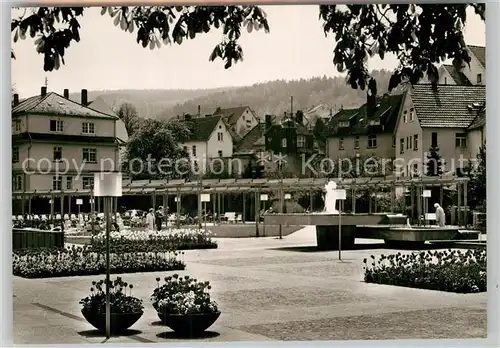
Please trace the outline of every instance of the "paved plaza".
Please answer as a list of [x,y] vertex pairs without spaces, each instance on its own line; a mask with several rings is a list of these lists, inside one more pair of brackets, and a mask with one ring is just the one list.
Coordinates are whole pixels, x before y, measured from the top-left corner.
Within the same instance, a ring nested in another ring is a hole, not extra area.
[[[338,261],[338,251],[322,252],[315,251],[316,236],[313,227],[307,227],[280,240],[274,237],[241,239],[218,239],[219,249],[187,251],[184,256],[188,268],[179,274],[188,274],[198,279],[212,281],[212,297],[219,303],[222,315],[201,340],[216,341],[317,340],[409,339],[444,338],[485,338],[487,330],[487,294],[458,294],[363,283],[363,258],[373,255],[388,254],[394,252],[385,248],[381,241],[356,240],[357,249],[343,252],[343,261]],[[23,279],[15,276],[13,282],[14,344],[58,344],[101,343],[106,339],[94,331],[81,315],[79,300],[88,294],[91,281],[105,276],[87,276],[45,279]],[[112,337],[109,343],[138,343],[179,341],[168,328],[161,326],[149,298],[156,285],[155,279],[176,272],[122,274],[124,281],[134,284],[133,295],[144,299],[145,313],[126,336]]]

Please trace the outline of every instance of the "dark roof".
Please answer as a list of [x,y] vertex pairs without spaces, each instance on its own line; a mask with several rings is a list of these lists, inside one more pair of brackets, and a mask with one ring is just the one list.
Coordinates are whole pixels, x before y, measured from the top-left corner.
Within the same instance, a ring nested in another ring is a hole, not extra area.
[[50,92],[43,96],[39,95],[31,97],[21,101],[18,105],[12,107],[12,115],[25,114],[25,113],[44,114],[66,116],[77,116],[116,119],[118,116],[109,115],[80,104],[64,97],[54,92]]
[[[338,136],[357,135],[373,133],[392,133],[395,128],[404,94],[397,95],[387,95],[377,98],[376,106],[372,115],[368,115],[367,103],[357,109],[344,109],[335,114],[327,125],[326,136]],[[345,127],[340,127],[340,122],[349,122],[349,126]],[[369,125],[374,121],[379,121],[380,125]]]
[[[238,144],[236,148],[236,152],[253,152],[254,148],[259,140],[264,139],[265,132],[263,124],[259,123],[246,134],[241,140]],[[265,146],[265,141],[264,144]]]
[[435,92],[430,84],[421,84],[413,86],[410,93],[416,112],[417,117],[420,123],[421,127],[433,127],[438,128],[442,127],[461,128],[467,128],[472,122],[477,114],[477,110],[471,110],[470,106],[475,103],[485,103],[485,86],[476,85],[472,86],[448,85],[438,85],[437,90]]
[[486,67],[486,58],[485,47],[480,46],[476,46],[468,45],[468,47],[483,66],[485,69]]
[[486,111],[484,107],[478,114],[472,122],[471,124],[468,128],[472,130],[475,129],[485,126],[486,122]]
[[462,72],[457,71],[455,67],[452,65],[443,65],[443,66],[451,76],[454,80],[457,85],[465,85],[469,86],[472,85],[472,84]]
[[111,144],[116,143],[116,138],[112,137],[94,136],[72,135],[59,134],[41,133],[32,133],[26,132],[12,135],[12,142],[21,142],[33,140],[36,141],[48,141],[56,143],[59,142],[91,143],[106,143]]
[[224,117],[224,119],[230,126],[234,126],[239,118],[248,107],[249,110],[249,106],[239,106],[241,107],[237,107],[222,109],[218,110],[220,109],[215,110],[214,115],[220,116]]
[[208,141],[215,128],[221,119],[223,117],[219,115],[217,116],[211,116],[191,118],[190,120],[184,120],[180,122],[186,122],[188,127],[191,131],[191,135],[189,141]]

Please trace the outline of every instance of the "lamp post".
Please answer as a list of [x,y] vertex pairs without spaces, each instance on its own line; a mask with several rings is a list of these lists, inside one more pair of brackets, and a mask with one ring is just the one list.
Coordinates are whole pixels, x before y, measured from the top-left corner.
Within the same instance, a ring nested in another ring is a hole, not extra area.
[[428,203],[428,198],[431,197],[431,190],[423,190],[422,196],[424,199],[423,203],[424,207],[424,226],[427,226],[427,221]]
[[[263,203],[263,207],[264,213],[265,215],[265,203],[268,199],[268,195],[266,194],[261,194],[260,197],[260,201],[264,202]],[[265,238],[265,217],[263,220],[263,235]]]
[[206,216],[207,216],[206,207],[206,203],[209,202],[210,202],[210,194],[201,194],[201,201],[203,205],[204,213],[203,217],[204,219],[204,223],[205,233],[207,233]]
[[78,215],[80,215],[80,207],[83,203],[83,200],[81,199],[76,199],[76,204],[78,208]]
[[118,197],[122,196],[122,174],[119,172],[103,172],[94,174],[94,197],[103,197],[106,223],[106,339],[110,338],[111,313],[110,312],[110,243],[109,245],[111,221],[110,218],[111,198]]
[[346,190],[344,189],[336,189],[335,191],[335,195],[337,199],[339,202],[339,221],[338,240],[338,244],[339,260],[342,260],[341,255],[342,246],[341,248],[342,235],[342,225],[341,221],[342,213],[342,208],[343,202],[346,198]]

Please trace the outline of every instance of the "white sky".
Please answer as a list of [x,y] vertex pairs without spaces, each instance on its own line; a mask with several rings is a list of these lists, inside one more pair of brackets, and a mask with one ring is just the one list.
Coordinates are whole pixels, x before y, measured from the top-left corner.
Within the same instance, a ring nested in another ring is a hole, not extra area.
[[[338,72],[332,62],[333,57],[334,37],[325,37],[322,29],[317,5],[295,5],[279,6],[263,6],[268,16],[271,33],[259,32],[247,33],[245,29],[240,42],[244,52],[244,61],[225,71],[223,61],[209,62],[208,58],[213,48],[221,39],[221,33],[216,31],[198,36],[193,40],[184,41],[181,45],[163,46],[153,51],[136,43],[136,33],[123,32],[120,28],[114,26],[111,17],[107,14],[101,17],[99,8],[86,9],[81,20],[80,43],[72,43],[65,56],[66,65],[62,65],[58,71],[43,72],[43,56],[36,53],[34,42],[30,37],[12,44],[17,59],[12,60],[12,80],[21,98],[38,94],[47,76],[48,90],[61,93],[68,87],[72,93],[84,88],[91,90],[137,89],[191,89],[246,85],[278,79],[296,79],[317,76],[337,76]],[[485,23],[470,10],[465,33],[467,44],[485,46]],[[395,58],[388,55],[384,61],[376,58],[369,60],[369,69],[392,69],[397,66]]]

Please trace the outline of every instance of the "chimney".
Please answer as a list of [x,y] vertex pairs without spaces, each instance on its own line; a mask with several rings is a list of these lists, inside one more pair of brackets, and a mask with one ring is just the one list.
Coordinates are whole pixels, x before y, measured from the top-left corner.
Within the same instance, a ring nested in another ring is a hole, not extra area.
[[299,123],[301,126],[303,123],[303,113],[301,111],[297,111],[296,115],[296,119],[297,123]]
[[191,119],[191,115],[187,114],[184,116],[185,121],[190,121]]
[[64,98],[69,99],[69,89],[64,89],[64,90],[63,94]]
[[265,115],[265,128],[267,129],[271,128],[272,122],[271,117],[273,116],[269,115]]
[[18,94],[14,94],[13,97],[14,98],[13,102],[13,106],[17,106],[19,103],[19,96]]
[[88,102],[88,98],[87,91],[86,89],[82,89],[81,92],[81,104],[85,106],[87,106]]
[[46,96],[47,92],[47,88],[46,86],[42,86],[41,89],[41,95],[42,97]]
[[201,117],[201,105],[198,105],[198,117]]

